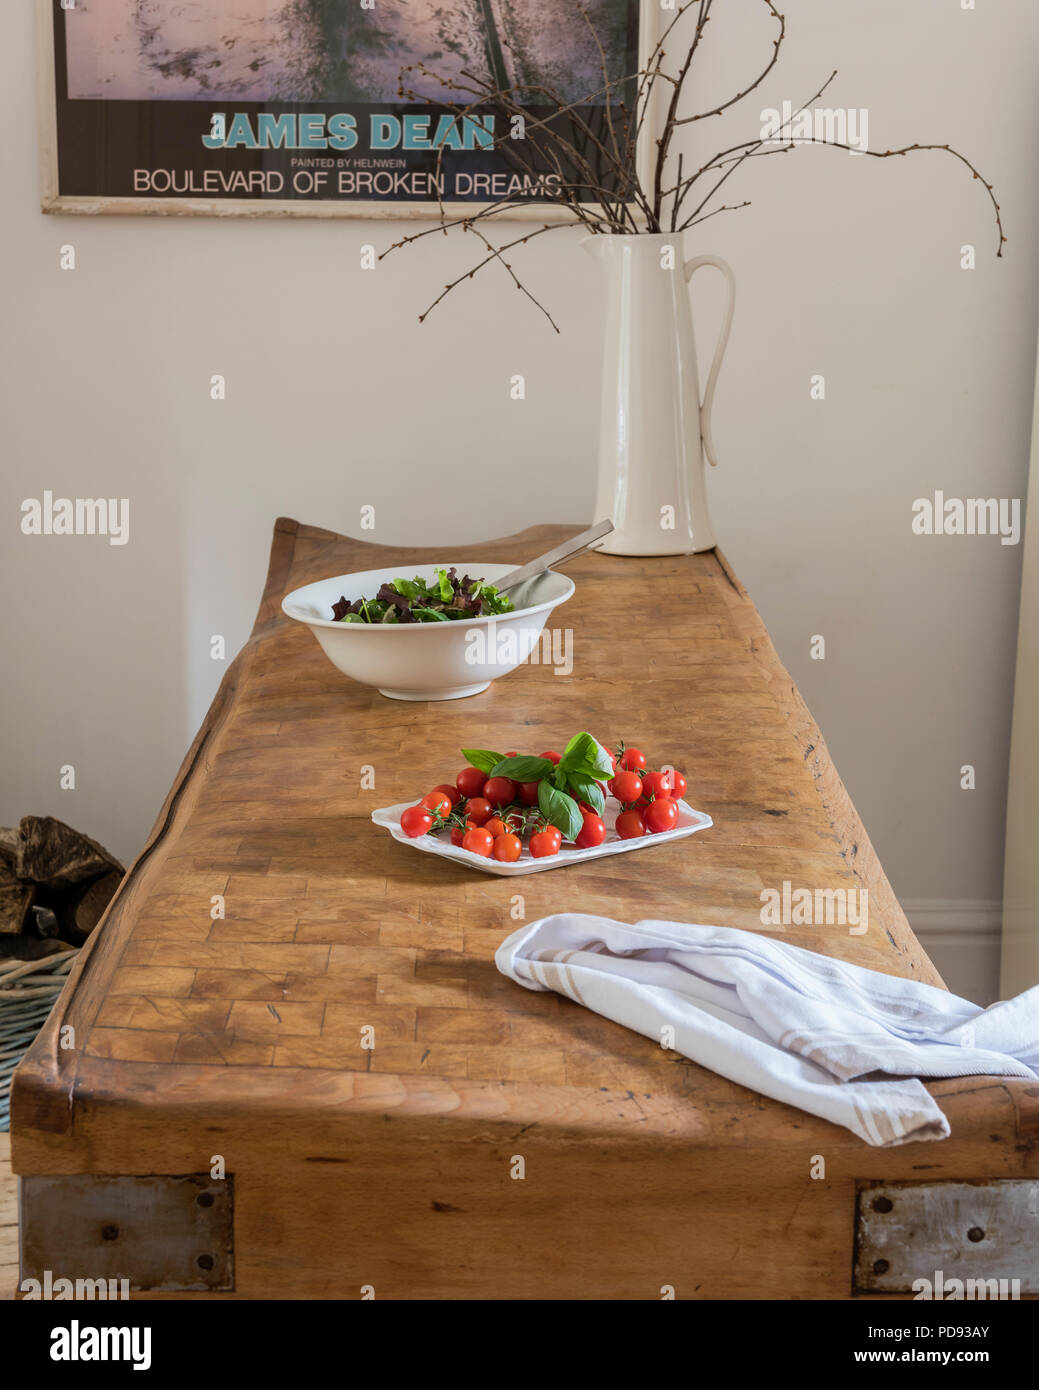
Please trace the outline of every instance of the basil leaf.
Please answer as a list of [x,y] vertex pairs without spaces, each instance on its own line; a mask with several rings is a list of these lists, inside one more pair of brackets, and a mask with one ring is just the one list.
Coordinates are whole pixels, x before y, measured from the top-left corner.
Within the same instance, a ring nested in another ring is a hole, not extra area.
[[605,800],[601,787],[596,779],[581,774],[573,773],[568,775],[568,784],[573,793],[581,800],[592,806],[598,814],[602,815],[605,805]]
[[557,765],[552,772],[551,779],[555,787],[561,790],[565,788],[567,779],[567,773],[562,767]]
[[420,606],[413,606],[411,612],[415,615],[435,621],[440,621],[445,622],[450,621],[443,612]]
[[606,779],[613,776],[609,755],[593,736],[586,732],[581,732],[574,736],[566,746],[559,765],[568,770]]
[[575,840],[582,828],[583,820],[576,802],[569,796],[551,786],[548,781],[542,780],[539,784],[539,808],[546,819],[560,830],[566,840]]
[[468,763],[486,774],[490,774],[492,769],[503,760],[503,755],[492,751],[476,749],[466,749],[461,750]]
[[552,773],[553,765],[550,760],[536,757],[524,756],[518,756],[503,759],[491,769],[491,776],[505,777],[517,782],[529,782],[538,781]]

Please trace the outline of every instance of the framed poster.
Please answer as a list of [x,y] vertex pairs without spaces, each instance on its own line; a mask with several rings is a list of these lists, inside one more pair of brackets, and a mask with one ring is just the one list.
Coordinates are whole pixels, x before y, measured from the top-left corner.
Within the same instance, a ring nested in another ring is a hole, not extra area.
[[[42,208],[44,212],[414,218],[456,215],[505,199],[509,216],[568,221],[573,214],[547,197],[545,181],[568,176],[542,159],[533,175],[520,170],[502,129],[508,113],[462,92],[475,81],[480,90],[521,89],[535,130],[553,106],[525,99],[528,92],[571,105],[593,144],[610,107],[634,97],[633,79],[654,42],[658,0],[581,0],[588,18],[572,0],[194,0],[178,6],[163,0],[37,0],[40,62]],[[632,155],[641,168],[647,157],[648,122]]]

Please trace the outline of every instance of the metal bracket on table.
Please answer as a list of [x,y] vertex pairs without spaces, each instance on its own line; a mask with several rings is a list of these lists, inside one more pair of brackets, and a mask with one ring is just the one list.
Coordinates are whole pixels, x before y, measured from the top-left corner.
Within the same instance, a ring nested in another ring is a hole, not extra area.
[[37,1176],[20,1178],[21,1280],[73,1281],[128,1280],[131,1291],[218,1292],[234,1290],[234,1178],[213,1179],[207,1173],[180,1176]]
[[[853,1294],[897,1293],[929,1295],[920,1281],[929,1281],[931,1298],[1003,1298],[1039,1292],[1039,1179],[984,1179],[968,1182],[862,1182],[857,1191]],[[962,1283],[958,1294],[952,1280]]]

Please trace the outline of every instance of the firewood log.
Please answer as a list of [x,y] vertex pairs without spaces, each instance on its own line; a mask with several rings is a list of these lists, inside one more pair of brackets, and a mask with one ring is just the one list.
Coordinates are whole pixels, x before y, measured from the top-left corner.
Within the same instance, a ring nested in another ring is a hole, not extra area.
[[60,916],[62,937],[78,945],[82,944],[98,924],[122,879],[122,873],[112,872],[88,885],[78,897],[70,898]]
[[0,936],[13,936],[22,933],[25,920],[36,893],[35,885],[20,883],[5,860],[0,859]]
[[124,867],[99,844],[52,817],[25,816],[20,821],[15,873],[19,879],[58,889],[92,881],[115,870],[122,877]]

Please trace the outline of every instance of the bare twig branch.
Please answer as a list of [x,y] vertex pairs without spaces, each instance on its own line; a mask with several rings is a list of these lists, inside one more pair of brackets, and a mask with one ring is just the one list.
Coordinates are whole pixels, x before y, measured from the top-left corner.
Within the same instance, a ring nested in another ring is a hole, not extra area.
[[749,200],[737,204],[731,205],[723,205],[704,215],[694,220],[683,224],[683,231],[688,227],[697,225],[721,213],[738,210],[752,205]]
[[[501,253],[546,232],[558,229],[561,224],[548,224],[536,230],[525,234],[497,248],[491,247],[490,253],[469,270],[445,286],[442,291],[419,317],[419,323],[423,322],[437,305],[455,288],[466,280],[472,280],[478,271],[496,259],[501,259]],[[534,301],[551,322],[558,333],[559,329],[543,307],[535,299]],[[512,278],[516,280],[514,273]],[[533,295],[527,295],[532,299]]]
[[[492,258],[497,259],[509,274],[516,288],[529,298],[545,315],[558,335],[560,330],[549,312],[523,284],[516,275],[511,266],[503,257],[502,252],[517,244],[525,244],[531,236],[519,238],[496,249],[484,235],[481,229],[474,224],[470,224],[465,230],[475,233],[491,253]],[[540,229],[541,233],[550,230],[550,223]]]
[[[693,173],[686,173],[686,151],[670,152],[678,129],[726,111],[757,89],[776,65],[786,34],[786,21],[774,0],[761,0],[779,26],[769,58],[755,78],[732,97],[694,115],[678,114],[695,55],[703,40],[714,0],[682,0],[636,71],[611,77],[609,56],[587,8],[587,0],[572,0],[577,16],[591,33],[601,69],[601,87],[569,101],[543,82],[505,87],[467,70],[447,79],[420,62],[401,70],[399,96],[414,103],[427,101],[405,85],[405,74],[414,71],[438,84],[443,95],[434,105],[453,114],[458,131],[477,108],[496,113],[510,129],[494,126],[488,146],[500,156],[522,185],[544,192],[543,202],[565,208],[574,220],[594,235],[630,235],[645,231],[680,233],[719,214],[750,206],[748,201],[708,208],[718,191],[747,160],[791,152],[797,144],[821,144],[884,159],[922,151],[944,151],[960,161],[984,187],[993,206],[999,238],[996,256],[1001,257],[1006,238],[995,190],[970,160],[948,144],[914,144],[883,151],[863,150],[833,138],[793,138],[788,128],[795,116],[768,134],[723,148]],[[445,142],[436,151],[437,225],[400,237],[379,258],[436,232],[446,235],[459,228],[475,235],[487,253],[468,271],[447,285],[420,317],[420,323],[456,287],[496,261],[559,332],[550,313],[523,284],[505,253],[565,223],[551,223],[495,246],[481,224],[537,201],[516,193],[462,213],[448,212],[444,173]],[[655,96],[667,92],[668,100],[650,171],[644,177],[638,161],[656,105]],[[667,45],[686,15],[695,28],[674,70],[666,70]],[[836,78],[836,70],[797,112],[798,116],[818,100]],[[703,182],[711,187],[683,217],[684,204]],[[512,138],[519,118],[522,139]],[[673,183],[667,177],[673,163],[676,167]],[[531,107],[548,108],[539,116]]]
[[759,86],[775,66],[778,60],[780,48],[785,37],[785,16],[778,12],[771,0],[763,0],[771,13],[780,23],[779,33],[773,41],[773,53],[767,64],[753,81],[745,88],[726,101],[706,111],[678,119],[673,122],[676,127],[719,115],[743,99]]

